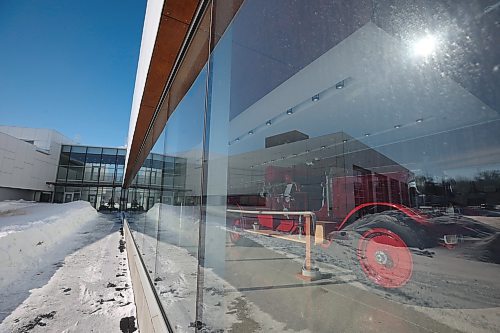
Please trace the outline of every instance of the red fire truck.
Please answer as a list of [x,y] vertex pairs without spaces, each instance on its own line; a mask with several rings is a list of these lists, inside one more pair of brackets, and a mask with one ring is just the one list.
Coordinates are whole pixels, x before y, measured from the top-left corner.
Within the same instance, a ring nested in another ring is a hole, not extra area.
[[[259,194],[235,194],[228,197],[228,206],[233,208],[233,214],[229,220],[229,236],[236,244],[245,230],[271,235],[289,235],[308,234],[304,222],[308,211],[312,215],[311,233],[317,245],[328,248],[334,240],[354,239],[359,270],[372,283],[387,288],[398,288],[403,286],[411,279],[413,270],[413,256],[411,248],[420,249],[441,245],[451,248],[457,244],[461,234],[475,231],[454,221],[439,219],[436,214],[415,208],[418,191],[413,183],[413,176],[410,171],[394,163],[389,166],[368,168],[355,165],[346,168],[344,160],[339,168],[339,162],[332,159],[325,159],[313,166],[309,165],[287,167],[275,166],[266,166]],[[441,223],[434,223],[435,217]],[[295,213],[304,211],[304,215]]]

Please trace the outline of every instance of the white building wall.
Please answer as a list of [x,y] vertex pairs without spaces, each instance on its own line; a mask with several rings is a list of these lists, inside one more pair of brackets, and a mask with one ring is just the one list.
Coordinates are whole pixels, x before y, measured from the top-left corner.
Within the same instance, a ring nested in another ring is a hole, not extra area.
[[[44,191],[48,191],[52,192],[53,189],[45,183],[55,181],[60,152],[62,144],[72,144],[73,142],[56,131],[45,129],[38,129],[4,126],[0,126],[0,188],[2,188],[2,199],[17,199],[22,198],[26,200],[29,192],[18,190]],[[23,196],[19,197],[19,193],[23,193]],[[27,141],[34,142],[29,144]]]

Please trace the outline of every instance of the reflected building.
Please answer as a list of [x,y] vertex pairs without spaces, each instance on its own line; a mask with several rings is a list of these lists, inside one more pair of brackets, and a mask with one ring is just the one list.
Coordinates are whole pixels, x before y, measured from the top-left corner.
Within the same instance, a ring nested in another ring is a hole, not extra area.
[[[500,284],[498,280],[500,255],[500,56],[497,5],[492,1],[297,0],[293,1],[187,1],[179,2],[148,2],[128,138],[128,148],[123,175],[123,188],[133,189],[153,147],[163,145],[163,154],[186,159],[185,200],[132,216],[123,230],[143,258],[135,267],[149,275],[149,283],[133,281],[134,286],[143,290],[137,297],[152,292],[163,309],[158,331],[278,331],[345,332],[384,331],[499,332]],[[149,325],[147,308],[138,322]],[[388,314],[393,320],[371,320]]]
[[54,186],[54,203],[60,203],[81,200],[87,201],[98,210],[130,210],[141,211],[150,209],[155,203],[178,204],[184,201],[186,176],[186,160],[182,158],[150,153],[135,177],[131,186],[127,189],[122,188],[125,161],[126,149],[95,147],[72,145],[62,145],[56,180],[50,183]]

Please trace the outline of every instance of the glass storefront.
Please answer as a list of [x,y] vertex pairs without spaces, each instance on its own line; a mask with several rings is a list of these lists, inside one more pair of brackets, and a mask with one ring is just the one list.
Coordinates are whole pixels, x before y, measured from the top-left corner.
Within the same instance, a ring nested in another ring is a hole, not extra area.
[[[159,187],[154,195],[148,193],[153,187],[128,191],[129,202],[142,207],[147,212],[129,216],[134,238],[171,326],[178,332],[267,332],[271,331],[340,332],[500,332],[500,30],[500,8],[495,1],[391,1],[387,0],[313,1],[306,0],[284,1],[245,0],[228,27],[223,1],[213,1],[188,53],[210,45],[207,40],[217,41],[208,58],[193,56],[206,64],[170,117],[156,146],[163,145],[162,178],[158,177],[155,157],[145,162],[133,184],[145,182]],[[61,177],[81,179],[79,156],[67,156],[68,166],[59,170]],[[182,66],[189,68],[192,59],[187,56]]]
[[[124,149],[77,146],[62,146],[60,160],[55,185],[54,202],[59,203],[81,200],[89,201],[93,207],[99,210],[126,210],[141,211],[148,210],[161,201],[162,190],[169,191],[177,194],[177,190],[172,185],[162,183],[162,179],[177,176],[184,182],[186,174],[186,161],[181,158],[177,159],[161,154],[151,153],[146,160],[147,167],[142,168],[140,173],[135,178],[131,187],[127,189],[122,189],[122,184],[126,153]],[[165,166],[175,162],[178,166],[177,174],[172,170],[168,170]]]

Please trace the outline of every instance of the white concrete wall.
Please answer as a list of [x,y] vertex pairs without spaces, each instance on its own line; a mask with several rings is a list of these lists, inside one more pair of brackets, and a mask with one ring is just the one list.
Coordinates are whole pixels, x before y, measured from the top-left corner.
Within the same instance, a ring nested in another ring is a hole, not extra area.
[[[45,129],[37,129],[17,127],[0,126],[0,187],[15,189],[22,189],[40,191],[53,191],[45,182],[51,181],[55,181],[61,148],[61,144],[69,144],[74,143],[56,131]],[[34,141],[33,145],[25,141]],[[14,195],[15,191],[9,191]],[[18,199],[16,196],[11,199]]]

